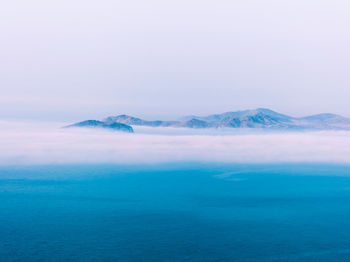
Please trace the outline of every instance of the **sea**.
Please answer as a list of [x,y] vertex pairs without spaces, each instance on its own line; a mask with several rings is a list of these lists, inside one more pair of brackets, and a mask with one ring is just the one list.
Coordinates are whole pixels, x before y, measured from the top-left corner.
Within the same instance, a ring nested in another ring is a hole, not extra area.
[[0,261],[131,261],[135,262],[216,261],[259,262],[282,261],[350,261],[350,166],[337,164],[232,164],[210,163],[170,163],[164,164],[132,165],[90,164],[72,165],[0,166]]

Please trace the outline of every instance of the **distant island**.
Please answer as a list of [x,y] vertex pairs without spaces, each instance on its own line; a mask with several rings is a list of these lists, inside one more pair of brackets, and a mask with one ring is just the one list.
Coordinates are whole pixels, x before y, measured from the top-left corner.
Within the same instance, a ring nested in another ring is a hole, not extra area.
[[88,120],[67,126],[63,127],[65,128],[72,128],[76,127],[85,128],[101,128],[130,133],[133,133],[134,131],[132,127],[128,125],[122,123],[114,122],[106,122],[95,120]]
[[132,126],[163,127],[176,127],[201,129],[208,128],[254,128],[273,129],[296,130],[350,130],[350,119],[342,116],[328,113],[309,116],[299,118],[281,114],[266,108],[257,108],[259,109],[230,112],[205,116],[187,116],[177,121],[167,121],[159,120],[151,121],[127,115],[109,116],[101,121],[95,120],[88,120],[67,126],[68,128],[73,127],[103,128],[108,129],[131,133],[134,133]]

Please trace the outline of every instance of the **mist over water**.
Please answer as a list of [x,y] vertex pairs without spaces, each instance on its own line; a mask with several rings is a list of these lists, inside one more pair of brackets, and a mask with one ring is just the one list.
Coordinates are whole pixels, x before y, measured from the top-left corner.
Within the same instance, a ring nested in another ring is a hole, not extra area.
[[0,122],[0,164],[4,165],[23,164],[54,164],[77,163],[111,163],[122,164],[181,162],[211,162],[246,163],[297,162],[317,162],[350,163],[350,132],[342,131],[292,132],[271,132],[255,130],[230,129],[218,130],[198,130],[175,128],[148,128],[136,127],[134,135],[97,129],[62,129],[63,123],[28,123]]
[[5,261],[164,261],[240,261],[244,262],[297,261],[349,261],[350,178],[349,173],[350,153],[350,133],[343,131],[298,132],[271,132],[259,130],[227,129],[202,130],[167,128],[135,128],[134,134],[116,132],[99,129],[65,129],[63,123],[18,123],[0,122],[0,257]]

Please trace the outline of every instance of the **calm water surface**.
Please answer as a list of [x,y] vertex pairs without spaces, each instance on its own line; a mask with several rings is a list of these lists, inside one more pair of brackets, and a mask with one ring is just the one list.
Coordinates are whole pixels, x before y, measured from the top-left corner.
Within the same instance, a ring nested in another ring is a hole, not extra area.
[[350,261],[350,166],[334,165],[230,165],[208,164],[172,164],[149,166],[78,165],[66,166],[0,167],[0,261],[209,261]]

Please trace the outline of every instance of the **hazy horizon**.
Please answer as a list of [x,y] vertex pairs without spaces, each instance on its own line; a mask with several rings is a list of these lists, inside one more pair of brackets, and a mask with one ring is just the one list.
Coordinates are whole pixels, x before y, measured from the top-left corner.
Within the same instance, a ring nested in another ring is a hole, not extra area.
[[135,127],[135,133],[131,134],[97,129],[80,128],[72,129],[62,129],[61,123],[41,124],[0,121],[0,165],[27,165],[108,163],[121,164],[147,164],[185,162],[232,163],[335,163],[350,164],[350,131],[320,131],[298,132],[287,131],[271,132],[259,130],[229,128],[217,130],[197,130],[185,128],[160,127],[156,128],[144,127]]

